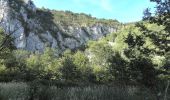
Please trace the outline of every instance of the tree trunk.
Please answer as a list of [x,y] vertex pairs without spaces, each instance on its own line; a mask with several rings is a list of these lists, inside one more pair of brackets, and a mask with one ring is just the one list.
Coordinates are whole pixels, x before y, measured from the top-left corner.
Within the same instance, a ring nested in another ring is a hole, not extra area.
[[164,100],[167,100],[167,95],[168,89],[170,85],[170,81],[168,80],[166,89],[165,90]]

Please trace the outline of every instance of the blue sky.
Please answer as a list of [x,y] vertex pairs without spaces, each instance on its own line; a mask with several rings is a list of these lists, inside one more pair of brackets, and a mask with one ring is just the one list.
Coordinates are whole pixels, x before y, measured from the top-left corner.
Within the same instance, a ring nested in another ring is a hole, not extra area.
[[100,18],[111,19],[116,19],[121,22],[132,22],[141,20],[141,19],[143,15],[143,10],[148,7],[152,8],[156,5],[153,3],[148,2],[151,0],[33,0],[37,7],[43,7],[51,9],[60,10],[68,10],[77,13],[82,13],[90,14],[94,17]]

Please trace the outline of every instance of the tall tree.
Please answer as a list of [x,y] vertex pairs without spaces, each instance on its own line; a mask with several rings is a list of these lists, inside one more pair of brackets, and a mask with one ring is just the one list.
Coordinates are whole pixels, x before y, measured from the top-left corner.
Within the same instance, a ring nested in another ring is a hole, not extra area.
[[144,20],[147,20],[151,23],[158,23],[156,24],[161,25],[165,26],[165,31],[168,33],[161,36],[165,38],[163,40],[161,39],[157,39],[157,42],[164,44],[164,48],[166,51],[167,53],[170,49],[170,0],[151,0],[149,1],[154,2],[156,3],[156,7],[154,8],[156,8],[154,16],[148,16],[149,12],[151,15],[151,13],[148,9],[148,7],[145,11],[144,14]]
[[[151,23],[155,23],[159,25],[161,25],[165,27],[165,33],[163,34],[155,35],[157,34],[152,34],[153,39],[155,43],[159,48],[159,49],[163,51],[163,54],[166,60],[165,61],[165,65],[163,67],[163,71],[165,72],[163,76],[164,76],[167,81],[167,86],[165,90],[165,93],[164,100],[168,99],[166,97],[167,91],[169,87],[170,81],[170,60],[169,56],[170,52],[170,0],[151,0],[149,1],[154,2],[156,3],[156,7],[155,14],[154,16],[147,16],[148,13],[146,12],[149,12],[148,9],[145,11],[144,16],[144,20],[148,20]],[[144,28],[143,30],[145,30]]]
[[6,54],[10,52],[14,47],[12,43],[12,37],[11,39],[10,35],[5,34],[3,30],[4,29],[0,29],[0,58],[4,58]]

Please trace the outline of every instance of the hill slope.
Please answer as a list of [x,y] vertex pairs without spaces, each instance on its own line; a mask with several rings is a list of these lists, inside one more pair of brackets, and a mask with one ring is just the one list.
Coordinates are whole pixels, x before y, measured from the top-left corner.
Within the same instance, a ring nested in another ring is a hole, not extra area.
[[96,40],[104,36],[109,33],[116,32],[120,24],[119,22],[115,20],[111,20],[97,19],[85,14],[76,14],[69,11],[63,12],[65,11],[59,11],[43,9],[38,9],[31,0],[0,0],[0,26],[3,27],[6,32],[6,33],[10,34],[14,37],[15,41],[15,46],[19,49],[25,49],[31,51],[43,51],[45,47],[50,47],[58,49],[58,51],[62,51],[68,48],[71,49],[75,49],[80,47],[85,44],[88,40]]

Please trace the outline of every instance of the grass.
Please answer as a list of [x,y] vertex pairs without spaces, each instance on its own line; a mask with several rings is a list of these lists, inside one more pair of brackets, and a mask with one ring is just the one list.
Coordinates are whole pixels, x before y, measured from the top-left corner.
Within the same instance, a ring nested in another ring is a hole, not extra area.
[[156,100],[156,98],[146,89],[142,89],[138,87],[132,86],[122,87],[112,86],[112,87],[100,85],[101,86],[95,85],[97,86],[76,87],[66,87],[60,88],[55,86],[51,86],[49,87],[37,84],[32,84],[30,85],[26,83],[0,83],[0,100]]
[[28,100],[29,96],[29,90],[28,92],[29,88],[28,85],[27,85],[24,83],[1,83],[0,86],[0,100]]

